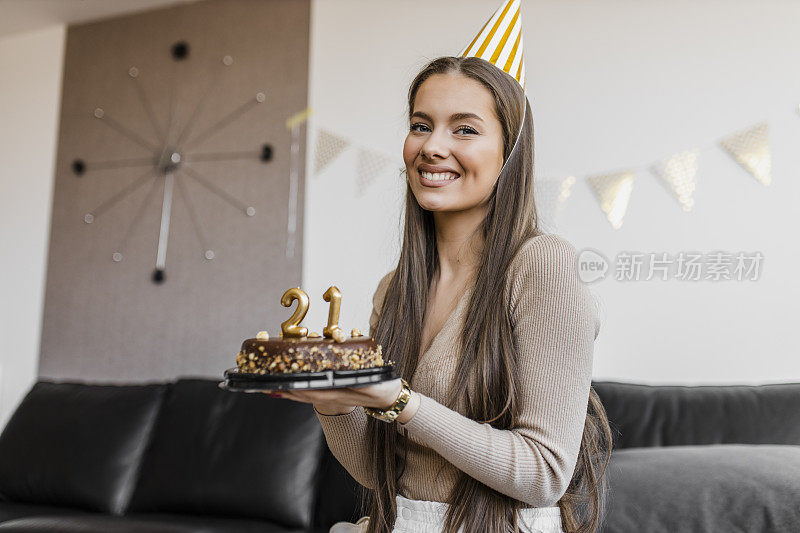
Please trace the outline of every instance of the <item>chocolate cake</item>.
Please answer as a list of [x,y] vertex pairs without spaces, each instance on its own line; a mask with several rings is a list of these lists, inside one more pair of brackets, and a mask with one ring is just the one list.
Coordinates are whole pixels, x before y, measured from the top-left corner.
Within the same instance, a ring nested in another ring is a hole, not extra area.
[[272,374],[310,372],[318,372],[326,370],[350,370],[379,367],[386,364],[382,355],[382,348],[371,337],[362,335],[358,329],[353,329],[349,338],[339,329],[331,339],[312,332],[306,337],[286,337],[270,338],[267,332],[259,332],[258,337],[244,340],[235,361],[240,372],[258,374]]

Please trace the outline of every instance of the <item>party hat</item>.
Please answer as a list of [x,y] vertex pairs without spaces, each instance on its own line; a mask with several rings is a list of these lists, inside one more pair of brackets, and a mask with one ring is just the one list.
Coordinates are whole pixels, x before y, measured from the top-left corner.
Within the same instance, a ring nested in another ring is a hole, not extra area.
[[504,0],[503,4],[498,8],[471,42],[459,53],[459,57],[477,57],[488,61],[516,79],[525,91],[525,65],[523,55],[522,23],[520,13],[520,0]]
[[500,170],[500,176],[516,148],[524,126],[527,109],[527,95],[525,89],[525,65],[523,55],[522,20],[520,14],[520,8],[521,0],[504,0],[502,4],[487,21],[472,41],[459,53],[459,57],[476,57],[487,61],[511,76],[519,83],[523,90],[523,117],[509,157],[505,160]]

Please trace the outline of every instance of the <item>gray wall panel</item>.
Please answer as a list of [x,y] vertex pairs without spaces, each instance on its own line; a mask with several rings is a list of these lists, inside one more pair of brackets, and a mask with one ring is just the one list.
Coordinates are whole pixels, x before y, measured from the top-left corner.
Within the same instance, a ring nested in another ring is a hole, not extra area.
[[[305,125],[300,128],[296,245],[293,257],[286,257],[291,138],[285,119],[307,107],[308,53],[310,4],[308,0],[230,0],[201,2],[71,27],[68,32],[39,373],[46,378],[127,381],[171,378],[184,375],[217,376],[232,365],[241,340],[265,328],[274,333],[291,312],[278,302],[285,289],[300,284],[302,256]],[[136,89],[139,82],[162,131],[172,113],[175,139],[208,90],[208,95],[187,138],[191,140],[263,91],[267,99],[184,151],[183,155],[238,151],[253,153],[244,160],[187,163],[220,190],[257,210],[251,218],[180,170],[176,177],[184,186],[174,188],[164,284],[153,284],[165,179],[153,172],[147,182],[87,224],[83,216],[137,180],[150,167],[93,169],[92,162],[155,157],[154,153],[92,116],[96,106],[136,135],[162,147]],[[183,192],[187,192],[206,245],[215,252],[215,259],[206,260]],[[174,62],[169,48],[180,39],[190,44],[187,60]],[[261,144],[273,145],[273,160],[264,164],[257,159]],[[75,158],[87,161],[88,171],[79,178],[70,169]],[[111,260],[124,241],[122,262]],[[132,65],[140,70],[136,81],[127,72]],[[227,54],[234,60],[227,68],[221,60]]]

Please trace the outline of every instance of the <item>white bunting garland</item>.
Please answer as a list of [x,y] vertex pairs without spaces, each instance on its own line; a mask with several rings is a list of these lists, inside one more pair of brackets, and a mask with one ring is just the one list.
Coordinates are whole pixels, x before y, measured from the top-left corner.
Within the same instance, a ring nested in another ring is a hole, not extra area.
[[541,227],[551,231],[556,231],[558,217],[571,193],[572,188],[576,181],[574,175],[561,178],[534,178],[535,203],[538,219],[538,223]]
[[318,175],[350,145],[349,141],[345,138],[327,130],[323,129],[319,129],[317,135],[314,157],[314,175]]
[[699,149],[695,148],[675,154],[652,165],[651,171],[663,181],[667,187],[674,195],[685,211],[690,211],[694,204],[695,177],[698,170]]
[[762,122],[744,131],[735,133],[721,140],[720,145],[761,183],[766,186],[771,184],[771,157],[769,141],[769,128],[767,122]]
[[[643,167],[628,167],[626,171],[596,173],[584,177],[605,216],[615,230],[622,226],[630,201],[635,176],[641,171],[649,171],[660,181],[677,201],[684,211],[691,211],[695,204],[694,195],[701,151],[707,149],[694,147],[671,155]],[[318,129],[314,158],[315,174],[319,173],[351,145],[357,146],[355,177],[358,195],[363,195],[379,175],[389,167],[395,159],[385,152],[366,147],[330,130]],[[728,135],[708,148],[721,147],[764,186],[771,184],[771,155],[768,122],[762,122],[747,129]],[[573,174],[565,177],[534,178],[534,195],[539,225],[556,230],[558,217],[578,180]]]
[[586,177],[597,198],[601,208],[614,229],[618,229],[622,226],[624,217],[630,200],[630,196],[633,188],[634,176],[633,172],[629,171],[595,175]]
[[356,185],[358,194],[362,195],[375,179],[392,161],[391,157],[381,152],[367,148],[359,147],[357,153],[357,181]]

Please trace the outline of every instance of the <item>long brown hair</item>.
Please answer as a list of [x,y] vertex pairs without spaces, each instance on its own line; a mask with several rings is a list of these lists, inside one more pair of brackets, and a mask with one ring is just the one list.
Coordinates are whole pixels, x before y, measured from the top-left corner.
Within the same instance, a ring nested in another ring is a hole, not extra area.
[[[531,109],[520,86],[515,80],[484,60],[472,57],[442,57],[429,62],[413,80],[408,92],[409,118],[413,111],[416,94],[422,83],[432,75],[455,73],[480,81],[493,94],[496,114],[503,128],[505,166],[489,199],[487,215],[477,230],[483,233],[484,244],[462,333],[462,355],[453,379],[447,404],[452,409],[459,394],[466,394],[467,416],[498,429],[512,429],[519,418],[520,402],[513,392],[518,390],[517,353],[513,342],[505,282],[512,259],[525,241],[540,234],[533,195],[533,125]],[[438,267],[438,252],[432,213],[421,208],[407,183],[402,247],[397,267],[387,290],[373,335],[388,357],[398,365],[400,375],[410,382],[417,368],[422,332],[430,286]],[[595,391],[591,389],[580,451],[575,471],[564,496],[558,501],[565,530],[569,532],[590,532],[597,530],[605,501],[605,482],[603,474],[610,455],[611,435],[605,411]],[[399,475],[404,461],[405,438],[390,424],[370,418],[368,427],[373,455],[373,489],[362,492],[362,513],[369,509],[369,533],[390,533],[395,522]],[[455,533],[462,525],[465,532],[485,532],[518,531],[517,509],[528,507],[525,503],[494,490],[462,472],[449,497],[444,532]],[[480,382],[483,394],[472,394],[467,386]],[[515,148],[514,141],[522,123],[520,138]]]

